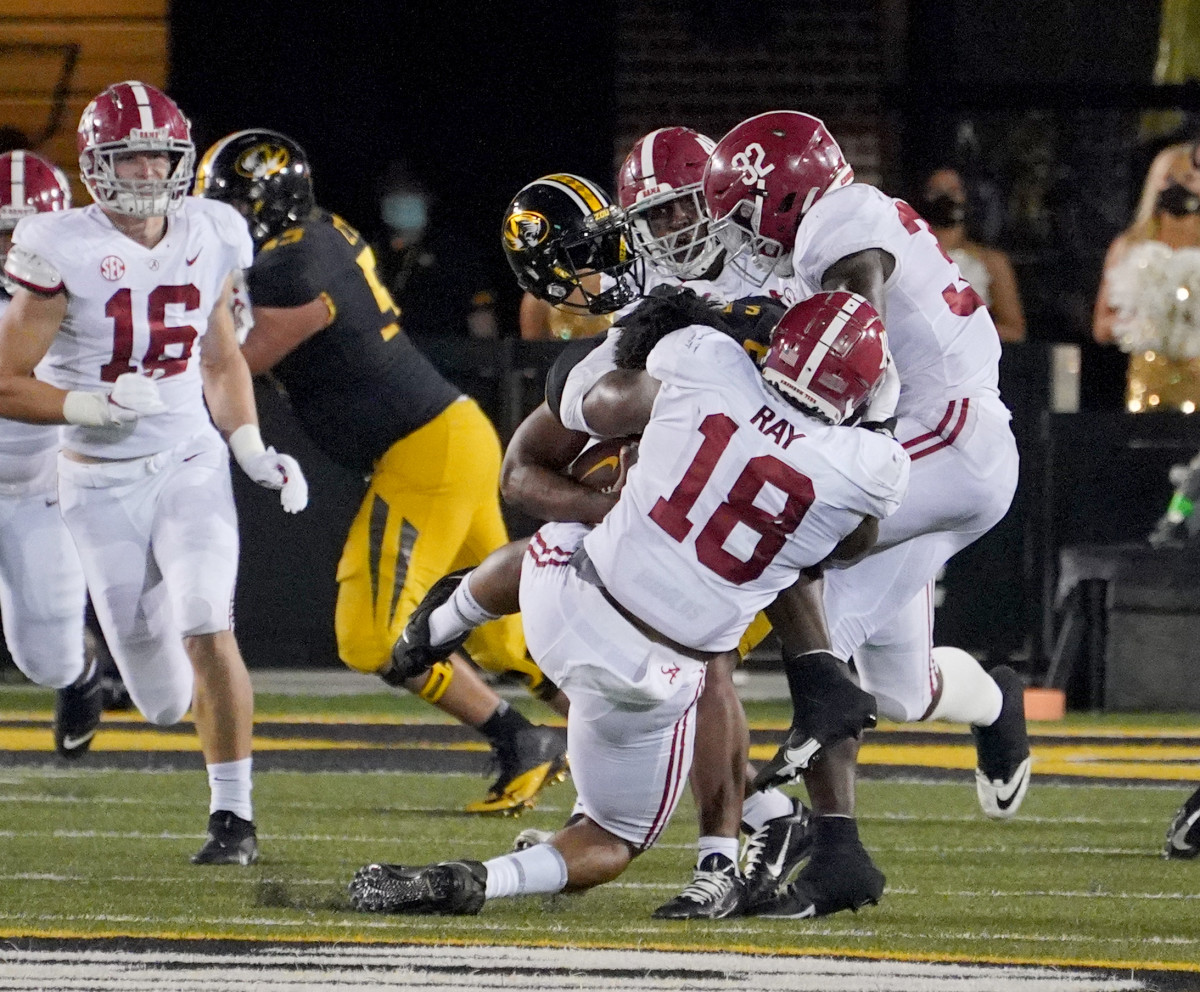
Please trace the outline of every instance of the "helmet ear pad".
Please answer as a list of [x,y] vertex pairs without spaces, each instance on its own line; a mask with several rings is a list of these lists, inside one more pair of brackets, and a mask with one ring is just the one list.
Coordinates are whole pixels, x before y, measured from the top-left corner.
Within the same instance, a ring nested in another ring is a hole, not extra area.
[[888,362],[886,336],[880,316],[867,299],[851,292],[821,292],[790,307],[776,326],[761,365],[762,377],[795,405],[831,424],[838,425],[850,419],[865,405],[881,381]]
[[295,140],[279,132],[265,129],[249,129],[230,134],[218,141],[206,151],[197,169],[196,190],[198,195],[227,202],[236,207],[247,220],[256,248],[304,220],[316,205],[311,170],[306,152]]

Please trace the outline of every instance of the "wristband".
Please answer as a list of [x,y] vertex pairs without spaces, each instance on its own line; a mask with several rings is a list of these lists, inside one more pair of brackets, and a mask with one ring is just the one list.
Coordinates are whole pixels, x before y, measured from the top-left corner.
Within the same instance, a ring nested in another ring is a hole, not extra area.
[[229,435],[228,445],[240,467],[244,466],[250,461],[266,452],[266,448],[263,442],[258,425],[253,423],[246,423],[239,427]]

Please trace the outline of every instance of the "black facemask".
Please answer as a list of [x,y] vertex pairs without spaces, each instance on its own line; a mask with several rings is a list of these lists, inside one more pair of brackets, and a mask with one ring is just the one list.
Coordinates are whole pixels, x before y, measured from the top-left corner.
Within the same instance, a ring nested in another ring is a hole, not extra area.
[[964,223],[966,218],[966,205],[947,195],[942,194],[937,196],[923,198],[918,205],[918,211],[925,220],[932,226],[938,228],[947,228]]
[[1156,203],[1156,209],[1176,217],[1183,217],[1200,212],[1200,195],[1191,191],[1179,183],[1172,181],[1169,186],[1159,193]]

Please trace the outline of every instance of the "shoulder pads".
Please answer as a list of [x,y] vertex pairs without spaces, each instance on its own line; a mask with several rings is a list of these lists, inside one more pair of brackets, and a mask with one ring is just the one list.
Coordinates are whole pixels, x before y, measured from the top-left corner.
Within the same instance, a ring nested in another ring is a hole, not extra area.
[[4,273],[14,284],[40,295],[52,296],[64,290],[64,283],[61,275],[53,265],[38,255],[18,245],[13,245],[8,252],[4,267]]

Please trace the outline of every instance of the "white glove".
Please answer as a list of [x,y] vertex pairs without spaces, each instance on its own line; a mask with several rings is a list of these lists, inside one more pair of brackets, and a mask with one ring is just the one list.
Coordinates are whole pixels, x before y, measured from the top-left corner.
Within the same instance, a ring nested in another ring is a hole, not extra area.
[[111,393],[80,391],[69,391],[63,403],[63,415],[68,423],[82,426],[101,427],[131,423],[143,416],[150,416],[167,412],[169,408],[162,400],[156,382],[139,373],[127,372],[117,377]]
[[274,447],[264,447],[258,427],[252,424],[244,424],[232,433],[229,439],[229,446],[239,465],[248,477],[257,484],[270,489],[279,490],[282,508],[289,513],[297,513],[308,505],[308,485],[298,462],[292,456],[277,453]]

